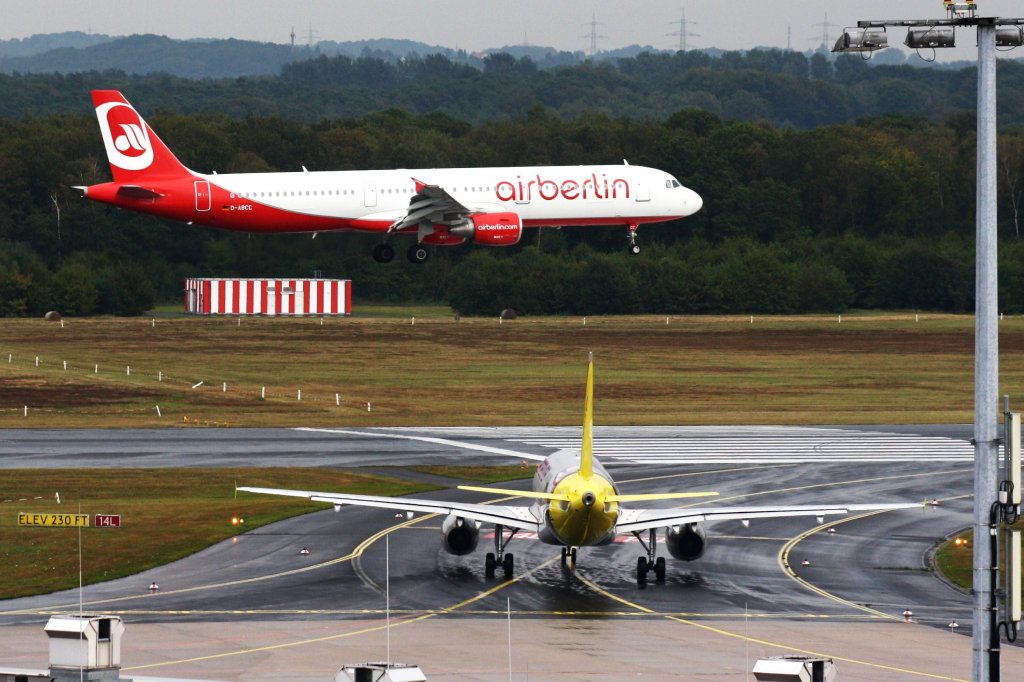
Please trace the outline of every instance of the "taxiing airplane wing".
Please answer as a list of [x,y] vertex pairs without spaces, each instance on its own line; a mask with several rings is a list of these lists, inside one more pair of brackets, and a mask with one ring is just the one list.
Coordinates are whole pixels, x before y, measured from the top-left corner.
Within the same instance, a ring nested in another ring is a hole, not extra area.
[[487,523],[491,523],[539,533],[540,524],[527,506],[490,505],[431,500],[416,498],[372,496],[332,492],[323,492],[255,487],[237,487],[238,491],[305,498],[311,501],[332,504],[338,506],[349,505],[374,507],[404,511],[428,513],[450,514]]
[[722,507],[643,509],[622,509],[615,530],[620,533],[627,533],[656,528],[703,522],[803,516],[817,516],[840,515],[852,512],[891,510],[921,507],[921,503],[903,503],[897,504],[807,505],[736,507],[726,506]]
[[454,221],[461,222],[461,218],[469,215],[472,211],[443,188],[437,185],[427,184],[417,179],[413,178],[416,188],[416,193],[411,199],[407,213],[390,226],[389,232],[406,230],[417,227],[422,222],[427,222],[435,224],[450,224]]

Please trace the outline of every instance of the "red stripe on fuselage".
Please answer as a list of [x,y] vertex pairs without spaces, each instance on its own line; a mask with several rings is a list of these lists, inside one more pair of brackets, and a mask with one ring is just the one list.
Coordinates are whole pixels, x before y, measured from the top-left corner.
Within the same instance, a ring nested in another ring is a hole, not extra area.
[[[88,187],[88,198],[123,208],[176,220],[232,230],[275,233],[349,231],[386,232],[392,223],[385,220],[369,220],[357,217],[334,217],[315,215],[268,205],[257,200],[237,196],[210,181],[213,211],[195,211],[195,175],[180,179],[159,181],[147,184],[147,188],[164,195],[157,199],[137,198],[117,192],[122,183],[106,183]],[[523,218],[524,227],[621,226],[665,222],[681,218],[673,215],[648,215],[650,216],[569,218]]]

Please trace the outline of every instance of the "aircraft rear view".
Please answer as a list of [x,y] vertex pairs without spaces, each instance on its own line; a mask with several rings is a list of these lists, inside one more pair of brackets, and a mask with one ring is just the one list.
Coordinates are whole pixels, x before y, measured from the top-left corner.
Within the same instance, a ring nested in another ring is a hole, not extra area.
[[412,512],[443,514],[441,546],[448,553],[460,556],[476,551],[483,523],[494,525],[494,551],[485,553],[485,577],[492,578],[500,567],[506,578],[513,578],[514,558],[505,549],[520,531],[535,534],[539,542],[560,547],[562,564],[574,571],[579,547],[608,545],[619,535],[633,535],[645,552],[637,558],[636,577],[638,585],[645,585],[651,572],[659,583],[666,581],[666,558],[657,556],[659,529],[663,534],[662,544],[675,559],[688,562],[699,559],[706,551],[708,534],[700,524],[713,521],[846,514],[855,511],[897,510],[922,506],[918,503],[819,505],[656,507],[631,504],[718,496],[717,492],[696,491],[641,493],[622,493],[592,451],[592,433],[594,373],[592,354],[588,361],[583,434],[580,451],[560,450],[547,457],[522,454],[523,458],[539,460],[531,491],[484,486],[458,486],[463,490],[531,499],[531,505],[465,503],[450,501],[255,487],[238,487],[237,491],[298,497],[334,505],[336,512],[344,505],[368,506]]

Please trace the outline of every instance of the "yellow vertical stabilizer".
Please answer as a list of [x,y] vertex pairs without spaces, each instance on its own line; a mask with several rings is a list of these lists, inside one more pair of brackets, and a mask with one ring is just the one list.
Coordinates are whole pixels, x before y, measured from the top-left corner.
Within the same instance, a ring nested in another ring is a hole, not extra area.
[[593,398],[593,381],[594,375],[593,356],[591,352],[588,357],[588,369],[585,402],[585,410],[582,440],[580,454],[580,464],[579,475],[585,480],[590,478],[593,470],[592,463]]

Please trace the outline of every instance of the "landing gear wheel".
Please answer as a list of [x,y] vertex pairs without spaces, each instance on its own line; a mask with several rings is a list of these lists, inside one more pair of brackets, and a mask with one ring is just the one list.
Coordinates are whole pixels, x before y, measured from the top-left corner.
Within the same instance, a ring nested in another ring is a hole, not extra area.
[[567,564],[567,559],[568,551],[566,547],[562,547],[561,550],[561,563],[563,566]]
[[375,246],[373,250],[373,257],[376,262],[381,263],[389,263],[394,259],[395,253],[394,248],[390,245],[386,243],[382,243]]
[[663,556],[656,559],[654,567],[655,576],[658,583],[662,583],[665,581],[666,571],[666,562]]
[[574,546],[570,552],[571,566],[575,569],[577,562],[577,550]]
[[429,252],[427,248],[419,244],[414,244],[407,252],[407,257],[409,261],[415,264],[420,264],[426,261],[429,256]]
[[505,579],[510,579],[513,577],[514,563],[514,559],[512,554],[508,553],[504,557],[502,561],[502,566],[504,573]]
[[627,235],[628,245],[629,252],[634,255],[638,255],[641,250],[637,240],[637,225],[629,225]]
[[496,566],[496,562],[494,553],[487,553],[485,559],[485,576],[488,578],[493,578],[495,574]]
[[646,557],[640,556],[637,561],[637,583],[641,586],[645,585],[647,581],[648,563]]

